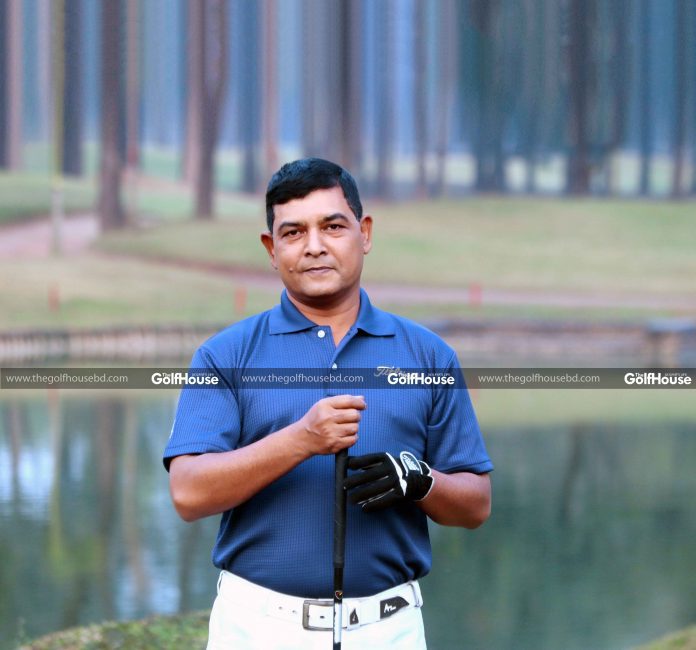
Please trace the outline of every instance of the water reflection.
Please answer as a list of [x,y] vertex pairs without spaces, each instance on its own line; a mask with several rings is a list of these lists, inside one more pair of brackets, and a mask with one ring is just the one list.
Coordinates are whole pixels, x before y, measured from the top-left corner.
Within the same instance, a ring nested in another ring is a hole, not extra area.
[[[426,624],[432,649],[469,648],[623,648],[696,620],[696,515],[694,511],[696,442],[691,424],[629,426],[605,425],[589,420],[562,427],[487,430],[488,445],[498,469],[494,478],[494,515],[477,533],[433,527],[434,571],[424,583]],[[169,501],[166,477],[159,459],[172,418],[176,395],[148,397],[79,397],[53,392],[34,398],[0,401],[0,647],[9,649],[17,638],[108,618],[129,618],[208,607],[213,596],[215,573],[208,560],[217,525],[213,519],[190,525],[179,521]]]

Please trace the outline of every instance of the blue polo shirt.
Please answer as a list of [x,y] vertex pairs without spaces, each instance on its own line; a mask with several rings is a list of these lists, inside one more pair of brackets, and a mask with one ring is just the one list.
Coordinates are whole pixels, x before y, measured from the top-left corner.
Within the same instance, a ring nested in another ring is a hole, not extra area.
[[[191,369],[209,369],[227,378],[219,388],[185,386],[181,393],[172,432],[164,454],[165,467],[177,455],[230,451],[248,445],[300,419],[321,398],[338,393],[364,394],[367,407],[362,413],[357,443],[348,452],[353,455],[387,451],[395,455],[405,449],[439,471],[484,473],[492,470],[467,389],[397,387],[339,390],[319,386],[244,389],[231,369],[338,369],[387,367],[458,370],[456,352],[432,332],[412,321],[374,308],[362,289],[358,318],[337,347],[329,327],[316,324],[300,313],[283,291],[279,306],[226,328],[205,342],[194,355]],[[214,564],[253,582],[283,593],[310,598],[331,598],[333,575],[332,563],[334,459],[331,454],[308,459],[243,504],[223,513],[212,557]],[[348,504],[344,582],[346,598],[367,596],[428,574],[432,563],[426,516],[414,503],[405,503],[378,513],[363,513],[359,507]]]

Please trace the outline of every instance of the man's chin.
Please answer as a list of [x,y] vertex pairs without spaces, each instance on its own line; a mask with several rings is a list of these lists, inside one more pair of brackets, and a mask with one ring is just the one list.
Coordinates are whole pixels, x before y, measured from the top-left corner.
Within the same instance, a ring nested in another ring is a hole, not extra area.
[[351,290],[348,287],[342,286],[332,282],[318,283],[308,283],[298,287],[289,288],[289,290],[300,298],[310,301],[331,301]]

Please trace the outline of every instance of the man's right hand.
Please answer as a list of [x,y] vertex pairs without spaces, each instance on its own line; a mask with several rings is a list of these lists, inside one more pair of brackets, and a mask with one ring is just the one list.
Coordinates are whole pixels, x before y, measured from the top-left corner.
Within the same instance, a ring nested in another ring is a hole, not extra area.
[[350,395],[339,395],[321,399],[312,406],[298,423],[300,425],[308,452],[312,455],[323,454],[334,454],[355,444],[362,410],[366,408],[365,397]]

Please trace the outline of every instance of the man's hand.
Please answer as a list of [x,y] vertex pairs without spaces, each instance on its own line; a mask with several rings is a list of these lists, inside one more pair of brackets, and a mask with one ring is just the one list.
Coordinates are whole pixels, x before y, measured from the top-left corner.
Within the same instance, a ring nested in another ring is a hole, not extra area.
[[424,462],[418,460],[411,452],[402,451],[397,459],[385,452],[353,457],[349,457],[348,469],[360,470],[346,479],[343,486],[348,490],[354,490],[349,497],[351,503],[361,505],[364,512],[378,511],[405,500],[418,501],[425,498],[431,490],[434,483],[430,467]]
[[302,429],[307,450],[310,455],[323,454],[334,454],[341,450],[351,446],[357,441],[357,434],[362,411],[367,407],[363,396],[340,395],[322,399],[314,404],[298,423]]

